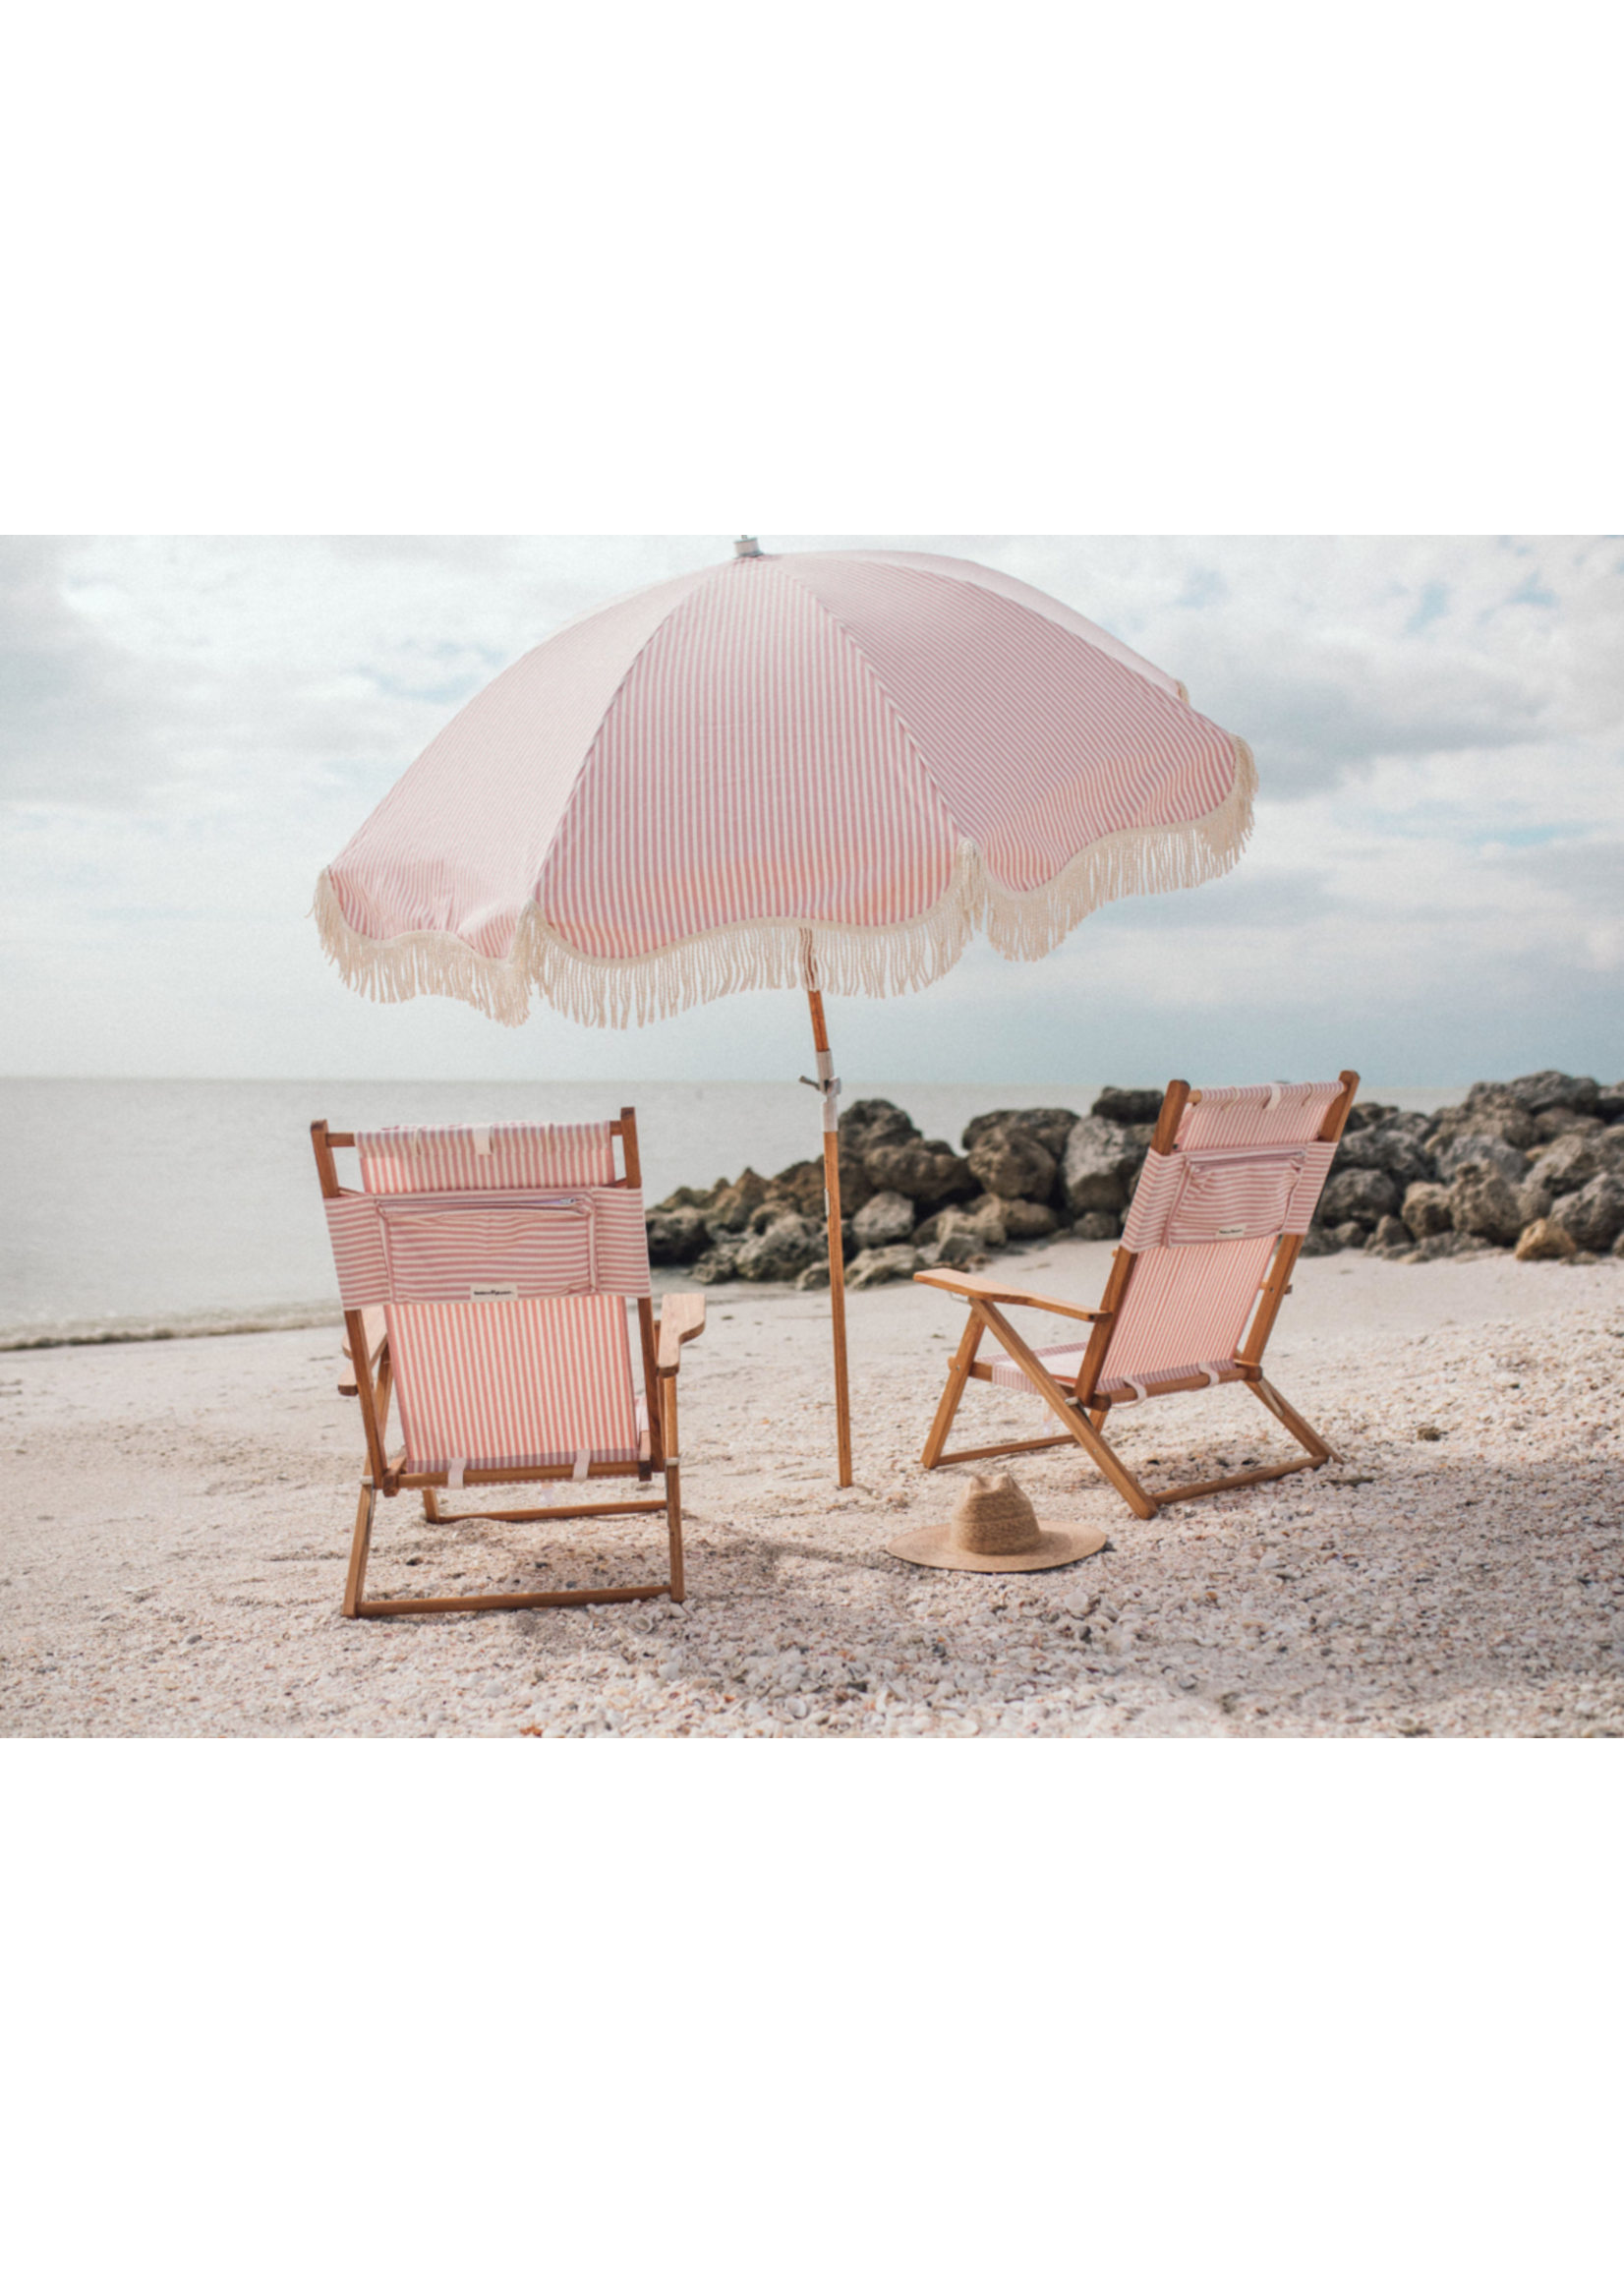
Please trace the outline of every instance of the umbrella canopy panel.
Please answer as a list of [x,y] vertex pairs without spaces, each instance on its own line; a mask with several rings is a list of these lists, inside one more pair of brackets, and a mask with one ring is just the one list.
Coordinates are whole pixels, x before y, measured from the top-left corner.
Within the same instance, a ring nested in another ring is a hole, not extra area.
[[1200,884],[1233,865],[1248,833],[1254,771],[1247,745],[1191,709],[1180,684],[1061,603],[994,570],[938,555],[850,553],[745,556],[616,601],[551,635],[469,703],[423,753],[319,882],[317,911],[325,947],[351,984],[385,1001],[431,992],[465,998],[507,1023],[524,1020],[534,993],[589,1024],[655,1019],[738,989],[787,987],[884,995],[927,985],[954,964],[978,929],[1010,958],[1042,957],[1091,909],[1122,895]]

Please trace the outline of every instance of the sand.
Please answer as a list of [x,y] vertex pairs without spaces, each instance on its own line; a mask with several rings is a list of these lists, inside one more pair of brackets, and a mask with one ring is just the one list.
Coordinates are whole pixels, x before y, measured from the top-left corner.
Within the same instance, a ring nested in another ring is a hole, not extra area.
[[[361,1464],[358,1408],[336,1396],[333,1329],[9,1354],[0,1359],[0,1461],[7,1479],[0,1572],[0,1733],[9,1736],[1624,1736],[1624,1508],[1618,1386],[1624,1356],[1624,1264],[1520,1265],[1503,1255],[1412,1268],[1358,1254],[1302,1261],[1270,1357],[1270,1375],[1339,1449],[1324,1471],[1181,1505],[1142,1524],[1068,1450],[1012,1463],[1040,1513],[1102,1525],[1110,1548],[1071,1568],[1007,1578],[925,1571],[888,1557],[886,1540],[948,1515],[960,1475],[920,1470],[917,1456],[962,1311],[913,1285],[870,1290],[850,1302],[858,1485],[835,1489],[824,1299],[769,1290],[712,1290],[708,1333],[686,1352],[682,1379],[688,1603],[352,1623],[337,1613]],[[406,1496],[379,1507],[371,1592],[621,1582],[661,1574],[661,1521],[431,1528]],[[1228,1388],[1125,1414],[1113,1431],[1131,1462],[1166,1484],[1294,1451],[1245,1390]],[[1110,1251],[1064,1242],[1000,1267],[1085,1303],[1097,1297]],[[975,1386],[965,1407],[975,1436],[1032,1432],[1035,1401]]]

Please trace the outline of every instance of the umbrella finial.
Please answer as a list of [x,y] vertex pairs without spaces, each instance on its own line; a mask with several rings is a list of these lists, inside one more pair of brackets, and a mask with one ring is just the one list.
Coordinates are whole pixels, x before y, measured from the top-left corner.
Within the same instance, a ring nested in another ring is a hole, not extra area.
[[737,558],[761,556],[761,550],[757,538],[753,536],[740,536],[734,540],[734,554]]

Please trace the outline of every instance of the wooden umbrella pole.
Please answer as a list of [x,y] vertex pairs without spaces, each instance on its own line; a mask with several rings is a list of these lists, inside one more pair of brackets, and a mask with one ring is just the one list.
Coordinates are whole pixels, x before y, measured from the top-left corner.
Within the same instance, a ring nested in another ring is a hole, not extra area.
[[843,1487],[852,1483],[851,1441],[844,1300],[843,1253],[839,1155],[838,1115],[839,1086],[834,1078],[821,991],[810,987],[807,992],[818,1063],[818,1087],[824,1099],[824,1155],[840,1484]]

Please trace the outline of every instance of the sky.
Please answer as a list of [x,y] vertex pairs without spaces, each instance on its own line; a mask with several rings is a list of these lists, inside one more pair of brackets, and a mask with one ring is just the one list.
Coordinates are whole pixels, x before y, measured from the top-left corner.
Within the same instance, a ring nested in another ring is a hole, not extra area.
[[[1624,540],[1614,537],[1039,537],[762,533],[769,552],[857,546],[944,553],[984,562],[1056,595],[1186,682],[1194,706],[1251,743],[1261,777],[1253,838],[1233,874],[1194,891],[1127,901],[1093,914],[1043,962],[1009,963],[981,943],[933,990],[888,1003],[830,1001],[836,1055],[845,1080],[1126,1082],[1318,1075],[1352,1065],[1372,1084],[1446,1084],[1556,1066],[1616,1080],[1624,1072]],[[686,537],[0,538],[1,1065],[29,1075],[772,1079],[806,1070],[806,1009],[797,996],[739,996],[644,1029],[582,1029],[538,1003],[526,1026],[506,1030],[459,1002],[381,1007],[349,994],[321,956],[308,911],[316,876],[442,724],[504,666],[586,607],[730,555],[730,535]]]

